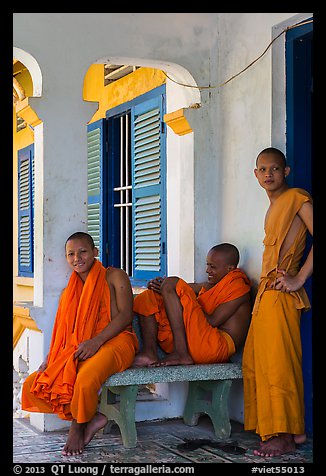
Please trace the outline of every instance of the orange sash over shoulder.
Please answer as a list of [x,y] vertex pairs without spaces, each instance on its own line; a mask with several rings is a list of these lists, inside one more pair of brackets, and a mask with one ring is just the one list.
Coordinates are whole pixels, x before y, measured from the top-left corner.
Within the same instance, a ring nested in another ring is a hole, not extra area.
[[[212,314],[219,305],[235,299],[250,291],[250,281],[244,272],[237,268],[230,272],[209,290],[201,289],[198,296],[184,280],[180,279],[175,287],[183,309],[183,318],[188,344],[188,350],[195,363],[211,363],[228,361],[230,354],[230,349],[226,339],[218,328],[211,326],[204,314]],[[166,353],[172,353],[174,346],[172,330],[166,312],[162,296],[152,290],[146,290],[134,298],[134,312],[143,316],[149,316],[154,315],[158,325],[157,339],[160,346]]]
[[249,279],[241,270],[237,268],[229,273],[225,276],[209,290],[201,289],[197,298],[190,286],[181,279],[177,283],[176,290],[183,308],[183,319],[187,338],[188,350],[195,364],[196,363],[206,363],[227,362],[229,358],[235,351],[235,345],[230,335],[216,327],[212,326],[207,319],[205,314],[210,315],[222,304],[238,298],[249,292],[250,288]]
[[[48,358],[48,365],[44,372],[38,373],[31,388],[32,393],[50,404],[55,412],[60,416],[64,415],[64,405],[71,402],[76,375],[78,360],[74,359],[74,353],[81,342],[93,337],[110,322],[110,294],[106,279],[106,268],[97,260],[95,260],[84,284],[76,272],[72,273],[67,286],[63,292],[59,304],[54,325]],[[106,308],[106,313],[100,312],[101,302]],[[102,322],[104,317],[108,322]]]
[[240,269],[236,268],[223,277],[215,286],[208,290],[202,288],[198,295],[197,300],[202,307],[206,314],[212,314],[219,305],[238,298],[242,296],[250,291],[250,282],[246,274]]
[[[204,288],[201,289],[198,295],[197,300],[200,305],[207,314],[212,314],[219,305],[240,297],[250,291],[250,282],[246,274],[241,269],[236,268],[223,277],[215,286],[208,290]],[[163,300],[160,294],[158,294],[151,290],[146,290],[135,297],[133,308],[134,312],[147,316],[154,314],[165,312]]]

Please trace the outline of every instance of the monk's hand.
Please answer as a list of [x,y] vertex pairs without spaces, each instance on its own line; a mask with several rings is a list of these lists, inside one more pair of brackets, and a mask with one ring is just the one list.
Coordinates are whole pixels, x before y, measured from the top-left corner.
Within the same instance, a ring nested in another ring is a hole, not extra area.
[[46,358],[41,364],[38,369],[38,372],[43,372],[47,367],[47,362],[48,358],[46,356]]
[[278,268],[278,272],[282,275],[278,277],[277,278],[275,282],[275,289],[279,290],[282,292],[289,293],[295,291],[296,291],[302,287],[304,283],[302,282],[298,276],[299,275],[293,276],[289,275],[285,270],[279,269]]
[[148,282],[147,287],[149,289],[159,294],[161,294],[161,284],[163,283],[164,279],[163,277],[156,277]]
[[95,337],[93,338],[85,341],[79,344],[79,345],[74,355],[74,358],[83,361],[91,357],[97,352],[101,345],[100,341]]

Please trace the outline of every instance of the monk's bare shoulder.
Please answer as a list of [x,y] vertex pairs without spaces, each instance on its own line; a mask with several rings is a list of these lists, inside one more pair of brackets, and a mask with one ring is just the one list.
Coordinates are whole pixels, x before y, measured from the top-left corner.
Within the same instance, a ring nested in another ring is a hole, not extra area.
[[129,277],[126,272],[122,269],[121,268],[109,267],[106,271],[106,279],[109,285],[110,284],[116,286],[126,286],[131,287],[130,281]]

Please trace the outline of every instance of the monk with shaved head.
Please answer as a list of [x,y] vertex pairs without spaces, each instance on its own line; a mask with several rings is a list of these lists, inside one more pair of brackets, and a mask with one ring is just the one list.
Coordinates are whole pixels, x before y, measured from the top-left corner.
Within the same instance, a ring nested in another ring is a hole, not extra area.
[[[133,366],[184,365],[227,362],[234,353],[243,345],[249,325],[251,312],[250,297],[250,282],[245,273],[237,267],[239,260],[239,251],[235,246],[229,243],[222,243],[211,248],[208,253],[206,261],[207,281],[202,283],[187,283],[179,277],[156,278],[148,283],[148,289],[137,296],[134,301],[134,312],[139,315],[144,345],[142,351],[136,355]],[[167,355],[164,359],[157,359],[157,342]]]
[[67,239],[65,246],[66,259],[72,271],[68,284],[61,295],[55,321],[48,355],[37,371],[33,372],[24,382],[22,393],[22,409],[31,412],[54,413],[62,419],[72,421],[67,441],[61,454],[68,456],[81,454],[96,432],[107,424],[107,417],[98,411],[98,395],[104,381],[112,374],[126,369],[132,364],[138,345],[138,341],[131,325],[133,317],[132,309],[133,301],[132,288],[127,274],[121,269],[110,267],[106,269],[97,258],[98,251],[91,236],[83,232],[76,232]]
[[245,429],[255,431],[261,436],[261,446],[253,451],[257,455],[267,457],[275,456],[294,451],[297,444],[305,441],[304,426],[304,395],[302,371],[302,355],[300,329],[300,317],[302,312],[310,308],[309,300],[303,285],[312,274],[313,266],[312,246],[303,262],[307,233],[313,234],[313,211],[312,198],[308,192],[300,188],[290,188],[286,181],[290,171],[283,152],[272,146],[261,151],[258,155],[254,172],[259,184],[266,192],[270,202],[265,218],[265,233],[261,275],[249,330],[243,354],[244,405]]

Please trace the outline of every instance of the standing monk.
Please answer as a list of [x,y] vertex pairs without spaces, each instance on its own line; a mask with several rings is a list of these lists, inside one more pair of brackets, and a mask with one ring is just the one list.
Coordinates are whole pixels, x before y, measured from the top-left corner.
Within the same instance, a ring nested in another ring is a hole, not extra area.
[[253,311],[252,319],[245,345],[243,356],[244,402],[245,430],[254,430],[260,435],[262,442],[259,449],[254,450],[255,455],[274,456],[295,450],[297,443],[301,443],[305,440],[304,427],[304,411],[300,320],[301,312],[310,309],[310,304],[303,285],[312,274],[313,268],[312,246],[304,263],[300,263],[305,249],[307,231],[313,236],[313,209],[311,196],[306,191],[298,188],[290,188],[285,181],[290,172],[284,154],[279,150],[271,147],[264,150],[258,155],[254,172],[260,185],[266,190],[270,203],[265,220],[265,232],[262,271]]
[[[149,282],[147,290],[137,296],[134,301],[134,311],[139,315],[144,345],[142,350],[136,357],[133,366],[206,364],[210,363],[225,362],[243,345],[248,330],[251,314],[250,293],[250,282],[245,273],[237,267],[239,259],[239,251],[233,244],[223,243],[213,247],[208,253],[206,270],[208,277],[207,281],[203,283],[187,283],[179,277],[157,278]],[[157,342],[168,355],[163,360],[157,361]]]
[[61,296],[56,316],[48,355],[37,371],[31,374],[24,383],[22,394],[22,409],[31,412],[55,413],[62,419],[72,421],[67,441],[61,454],[68,456],[81,454],[86,446],[98,430],[104,427],[107,422],[106,416],[97,412],[98,396],[102,384],[110,375],[124,370],[132,364],[138,346],[138,342],[131,325],[133,316],[132,311],[133,297],[129,278],[123,270],[114,268],[106,268],[96,259],[98,252],[90,235],[83,232],[76,232],[67,239],[65,247],[67,261],[73,272]]

